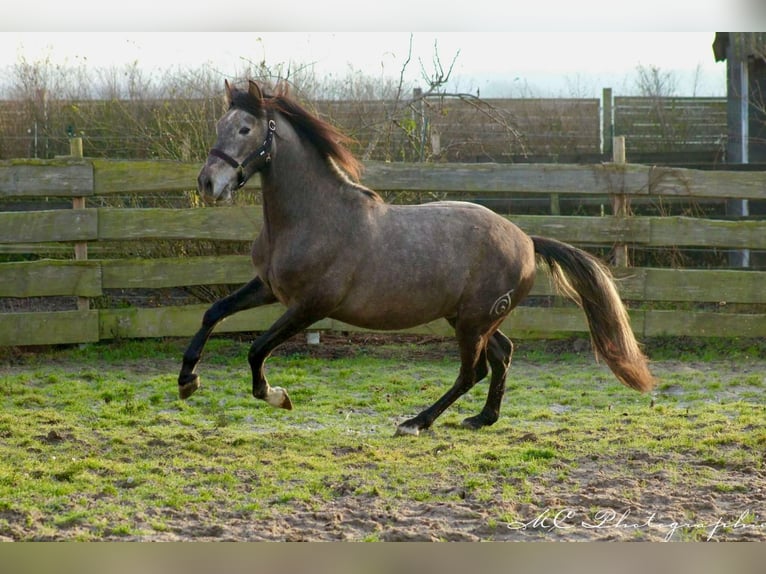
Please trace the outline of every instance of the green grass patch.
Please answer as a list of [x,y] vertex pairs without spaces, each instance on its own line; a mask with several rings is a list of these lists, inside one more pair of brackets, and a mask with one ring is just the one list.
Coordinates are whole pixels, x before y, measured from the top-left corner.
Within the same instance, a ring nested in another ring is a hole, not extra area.
[[[182,535],[179,516],[194,516],[214,531],[234,520],[264,522],[305,509],[318,511],[350,497],[358,504],[384,509],[413,504],[466,504],[497,509],[491,517],[493,528],[511,519],[518,505],[540,503],[540,492],[566,485],[574,493],[583,487],[575,479],[593,466],[620,473],[626,464],[650,477],[662,472],[667,485],[729,497],[746,491],[731,473],[762,472],[765,437],[762,363],[743,354],[735,361],[703,351],[701,356],[659,364],[661,383],[652,395],[641,395],[622,387],[606,369],[587,354],[564,355],[539,346],[526,353],[519,344],[499,422],[476,433],[460,428],[459,421],[480,411],[486,397],[487,383],[480,383],[437,420],[433,430],[418,437],[393,437],[396,425],[433,403],[453,382],[459,365],[455,356],[413,356],[410,345],[332,359],[312,356],[310,351],[271,357],[266,370],[272,384],[287,387],[295,408],[288,413],[251,398],[246,343],[228,339],[212,340],[200,365],[203,387],[185,403],[177,399],[176,379],[184,341],[142,341],[108,345],[90,345],[25,354],[3,363],[0,373],[0,535],[17,540],[57,539],[90,540]],[[702,363],[723,360],[721,370],[707,369]],[[623,495],[626,505],[640,495],[626,491]],[[368,532],[359,539],[379,540],[379,532]]]

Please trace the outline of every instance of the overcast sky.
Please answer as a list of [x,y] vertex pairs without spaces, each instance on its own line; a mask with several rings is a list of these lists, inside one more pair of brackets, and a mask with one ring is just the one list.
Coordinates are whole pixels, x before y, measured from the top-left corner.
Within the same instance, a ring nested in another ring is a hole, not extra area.
[[[388,31],[400,29],[413,30],[413,58],[408,67],[409,80],[419,80],[422,61],[427,72],[433,71],[434,44],[445,68],[457,54],[451,89],[481,93],[484,97],[553,96],[597,97],[604,86],[626,95],[636,89],[636,69],[655,67],[673,75],[678,95],[725,95],[725,63],[715,63],[711,47],[716,30],[746,30],[766,21],[753,17],[764,12],[762,0],[643,0],[639,3],[616,3],[603,0],[470,1],[430,0],[373,2],[334,0],[294,0],[284,3],[231,0],[224,3],[204,2],[200,8],[188,0],[182,5],[145,0],[133,0],[113,6],[103,14],[85,0],[39,0],[17,6],[0,21],[0,73],[22,59],[33,61],[49,58],[55,63],[109,68],[135,62],[148,70],[210,66],[225,76],[235,76],[245,61],[266,62],[271,69],[293,65],[312,65],[316,74],[342,76],[353,69],[371,76],[398,76],[408,53],[410,32]],[[89,5],[87,11],[72,10],[79,2]],[[431,29],[456,31],[434,33]]]
[[[503,32],[412,33],[413,57],[407,69],[410,81],[419,81],[424,69],[428,74],[434,70],[433,57],[438,55],[445,70],[455,60],[451,89],[458,91],[480,92],[484,97],[555,96],[596,97],[603,87],[613,87],[618,94],[627,94],[636,88],[636,69],[654,67],[673,75],[678,95],[721,96],[725,94],[725,63],[715,63],[711,46],[715,32],[571,32],[563,33],[511,31]],[[210,66],[225,76],[234,77],[247,61],[266,61],[270,68],[310,65],[318,75],[344,76],[352,69],[373,77],[385,75],[397,77],[409,54],[410,33],[394,32],[360,33],[298,32],[132,33],[74,32],[36,33],[5,32],[0,35],[0,69],[7,69],[21,59],[31,62],[50,59],[55,63],[74,66],[119,67],[136,61],[141,67],[154,71],[178,67],[196,68]]]

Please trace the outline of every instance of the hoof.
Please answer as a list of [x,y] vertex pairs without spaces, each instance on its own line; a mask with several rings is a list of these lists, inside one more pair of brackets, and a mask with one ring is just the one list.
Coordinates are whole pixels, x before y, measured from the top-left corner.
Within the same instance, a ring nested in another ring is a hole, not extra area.
[[461,427],[466,428],[472,430],[478,430],[486,426],[489,426],[494,423],[486,421],[481,415],[477,415],[464,419],[461,423]]
[[292,410],[292,404],[286,390],[280,387],[273,387],[268,390],[265,400],[271,406],[288,410]]
[[198,375],[194,374],[192,378],[183,383],[179,379],[179,395],[181,399],[186,399],[192,395],[200,386],[200,380]]
[[396,431],[394,436],[418,436],[420,433],[420,429],[416,426],[410,426],[403,424],[397,427]]
[[475,420],[472,416],[471,418],[467,418],[462,421],[460,426],[467,429],[474,430],[478,430],[484,426],[480,421]]

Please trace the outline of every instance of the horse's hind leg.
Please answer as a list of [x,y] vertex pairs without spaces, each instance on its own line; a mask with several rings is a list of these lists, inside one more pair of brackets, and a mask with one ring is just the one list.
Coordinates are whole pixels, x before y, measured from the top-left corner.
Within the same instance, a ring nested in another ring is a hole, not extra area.
[[513,349],[513,344],[502,332],[496,331],[491,338],[487,346],[487,353],[492,372],[487,399],[485,405],[479,414],[466,419],[461,423],[464,427],[475,429],[494,424],[499,417],[500,406],[504,395],[507,373],[510,366]]
[[[478,383],[484,379],[489,372],[489,369],[487,353],[487,346],[483,345],[481,348],[480,354],[475,366],[474,373],[474,384]],[[456,319],[448,319],[448,323],[452,326],[453,329],[456,329]]]
[[276,302],[276,298],[260,278],[257,277],[236,291],[214,303],[204,314],[201,328],[197,332],[192,339],[184,354],[182,365],[178,378],[179,394],[182,399],[187,398],[199,388],[199,377],[195,372],[196,367],[200,360],[203,348],[214,328],[218,323],[227,317],[238,312],[266,304]]
[[248,355],[248,359],[253,376],[252,393],[255,398],[262,399],[272,406],[292,410],[292,404],[286,391],[280,387],[270,387],[266,379],[264,371],[264,363],[272,351],[282,343],[327,315],[314,309],[308,309],[298,306],[289,308],[269,329],[254,341]]
[[486,368],[477,368],[478,362],[484,358],[483,351],[486,343],[484,338],[480,333],[473,331],[469,332],[461,331],[458,327],[458,338],[461,356],[461,366],[457,379],[451,388],[431,406],[423,411],[413,418],[406,421],[398,426],[396,435],[417,435],[422,430],[429,428],[440,415],[461,396],[473,387],[476,382],[477,373],[486,373]]

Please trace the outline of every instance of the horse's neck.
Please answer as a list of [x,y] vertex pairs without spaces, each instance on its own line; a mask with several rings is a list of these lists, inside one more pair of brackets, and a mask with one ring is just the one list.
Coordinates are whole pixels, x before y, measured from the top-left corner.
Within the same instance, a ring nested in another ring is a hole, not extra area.
[[264,208],[264,214],[272,226],[292,227],[297,225],[306,227],[313,219],[331,217],[337,213],[335,202],[342,201],[337,189],[344,184],[343,178],[332,165],[312,148],[308,148],[296,137],[281,141],[268,171],[262,174],[262,184]]

